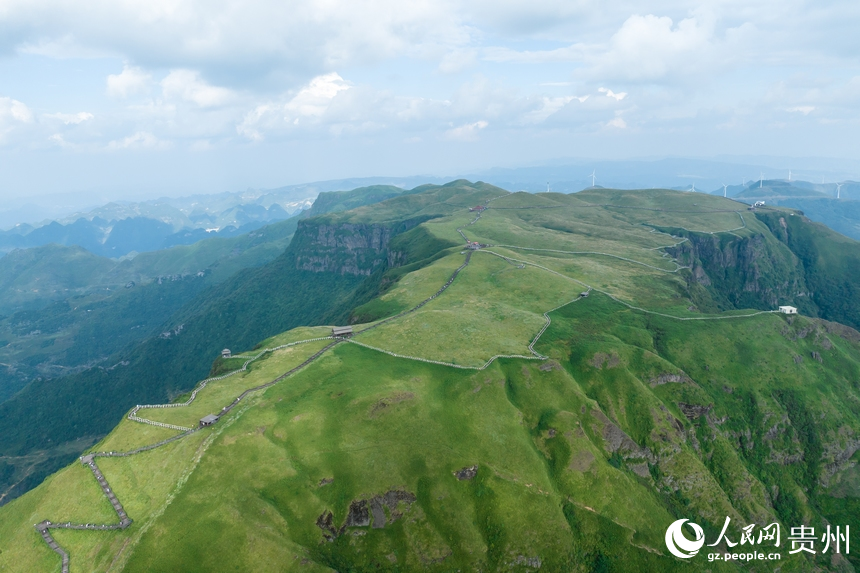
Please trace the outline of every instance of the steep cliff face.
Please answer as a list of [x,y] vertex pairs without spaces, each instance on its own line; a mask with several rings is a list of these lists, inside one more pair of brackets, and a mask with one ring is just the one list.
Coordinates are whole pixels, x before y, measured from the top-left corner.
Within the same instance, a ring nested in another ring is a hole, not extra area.
[[388,248],[391,238],[413,228],[428,218],[416,218],[397,222],[393,224],[334,222],[319,218],[300,222],[291,246],[295,256],[297,269],[320,273],[325,272],[343,275],[368,276],[388,263],[391,257]]
[[687,241],[669,250],[670,255],[674,257],[682,264],[691,266],[687,282],[698,300],[710,298],[719,309],[738,308],[754,308],[771,309],[781,304],[793,304],[815,314],[814,304],[808,299],[806,284],[802,270],[795,255],[772,237],[761,234],[744,237],[726,234],[716,235],[673,230],[674,234],[686,237]]
[[296,269],[318,272],[327,272],[360,276],[368,276],[386,261],[387,255],[387,248],[391,238],[391,229],[377,224],[315,224],[302,222],[299,226],[295,238],[300,241],[296,253]]

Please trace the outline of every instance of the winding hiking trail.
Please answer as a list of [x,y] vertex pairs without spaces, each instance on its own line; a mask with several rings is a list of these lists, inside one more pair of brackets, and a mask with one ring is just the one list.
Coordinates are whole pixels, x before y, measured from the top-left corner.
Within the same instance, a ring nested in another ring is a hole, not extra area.
[[[54,523],[46,519],[34,526],[48,546],[62,558],[62,573],[68,573],[70,558],[68,552],[59,545],[50,533],[50,529],[70,529],[103,531],[129,528],[133,521],[126,512],[94,460],[99,457],[126,457],[149,451],[186,437],[203,429],[203,425],[196,428],[184,428],[184,432],[162,441],[125,452],[96,452],[85,455],[80,458],[81,463],[89,467],[103,492],[111,504],[119,519],[118,523],[106,524]],[[272,349],[267,349],[245,363],[242,368],[223,376],[205,380],[196,388],[187,402],[175,404],[144,406],[136,406],[127,417],[134,421],[169,428],[183,428],[140,418],[135,415],[140,409],[188,406],[208,382],[222,379],[245,370],[249,364],[266,353],[285,347],[332,338],[326,337],[295,342]],[[250,394],[270,387],[310,364],[343,340],[335,338],[332,342],[292,369],[268,382],[246,390],[221,410],[220,416],[225,415]]]
[[[200,392],[211,382],[221,380],[247,370],[249,365],[267,353],[292,346],[330,339],[334,340],[299,365],[268,382],[245,390],[230,403],[222,408],[218,416],[223,417],[239,404],[248,395],[268,388],[297,372],[313,362],[329,350],[347,339],[330,336],[299,341],[264,350],[246,360],[241,368],[221,376],[205,379],[194,389],[187,401],[178,403],[150,405],[136,405],[126,417],[131,421],[183,432],[164,440],[126,452],[97,452],[84,455],[80,459],[81,463],[89,467],[102,490],[117,514],[120,522],[112,524],[84,524],[68,522],[58,523],[46,520],[34,525],[48,547],[62,558],[62,573],[69,573],[70,554],[59,545],[50,533],[50,529],[70,529],[103,531],[129,528],[133,521],[126,512],[94,460],[99,457],[127,457],[155,449],[186,437],[204,429],[203,425],[192,428],[148,420],[137,415],[142,409],[153,409],[172,408],[189,406]],[[456,269],[448,280],[437,292],[410,309],[380,321],[357,332],[362,333],[416,311],[442,294],[454,281],[458,275],[470,263],[472,252],[469,251],[462,265]],[[349,340],[359,345],[379,350],[357,342]],[[535,353],[541,360],[546,358]]]
[[[438,297],[451,286],[461,271],[467,267],[475,253],[485,253],[499,257],[520,269],[531,266],[564,278],[587,289],[575,298],[543,313],[545,323],[527,347],[531,355],[494,355],[481,366],[467,366],[399,354],[363,343],[354,339],[329,336],[298,341],[266,349],[251,357],[239,356],[235,358],[248,358],[240,368],[218,377],[207,378],[199,383],[185,402],[150,405],[137,405],[127,414],[128,419],[135,422],[175,430],[181,433],[161,441],[124,452],[93,452],[80,457],[81,463],[88,467],[117,515],[118,523],[102,524],[42,521],[34,526],[48,547],[62,558],[62,573],[69,573],[70,554],[51,536],[51,529],[67,529],[101,531],[126,529],[133,523],[96,463],[96,459],[102,457],[128,457],[155,449],[189,436],[206,428],[206,426],[188,427],[154,421],[138,416],[140,410],[184,407],[189,406],[209,383],[227,378],[247,370],[248,366],[268,353],[297,345],[328,340],[333,341],[300,364],[268,382],[245,390],[218,413],[219,418],[225,416],[250,394],[267,389],[309,365],[338,344],[346,342],[395,357],[468,370],[484,370],[499,358],[512,358],[530,360],[545,360],[549,358],[537,352],[534,347],[551,323],[550,313],[574,302],[581,300],[594,290],[631,309],[682,321],[695,320],[715,320],[751,317],[778,311],[763,311],[742,315],[698,317],[679,317],[638,307],[583,282],[528,260],[520,260],[489,250],[490,247],[537,252],[548,252],[578,256],[607,256],[667,273],[676,273],[686,267],[671,259],[677,268],[673,270],[664,269],[642,262],[608,253],[585,251],[568,251],[534,248],[512,245],[474,245],[462,229],[479,222],[483,213],[490,209],[489,203],[506,195],[487,200],[484,207],[470,223],[456,229],[468,246],[463,264],[456,269],[445,284],[431,296],[405,311],[379,321],[355,332],[356,336],[415,312]],[[741,218],[742,226],[731,230],[707,232],[711,234],[734,231],[745,228],[746,224],[740,212],[734,211]],[[553,206],[541,207],[492,207],[492,209],[556,208]],[[602,207],[625,207],[593,204],[587,206]],[[669,247],[683,243],[686,238]],[[669,211],[661,209],[645,209],[657,211]]]

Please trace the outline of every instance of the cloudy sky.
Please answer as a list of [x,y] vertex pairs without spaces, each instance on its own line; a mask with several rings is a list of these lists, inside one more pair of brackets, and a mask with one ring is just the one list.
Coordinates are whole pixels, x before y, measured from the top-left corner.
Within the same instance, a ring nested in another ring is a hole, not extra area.
[[742,154],[855,158],[860,157],[860,34],[860,2],[771,0],[611,2],[592,0],[127,0],[1,0],[0,11],[0,198],[46,193],[95,190],[150,195],[270,187],[309,180],[371,175],[452,174],[497,166],[520,166],[563,157],[619,158]]

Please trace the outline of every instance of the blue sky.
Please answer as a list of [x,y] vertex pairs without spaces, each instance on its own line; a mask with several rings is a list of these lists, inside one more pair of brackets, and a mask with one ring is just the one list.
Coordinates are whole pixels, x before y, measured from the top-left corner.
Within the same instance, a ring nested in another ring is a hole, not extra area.
[[112,2],[101,0],[5,0],[0,13],[0,199],[69,192],[135,197],[222,191],[352,176],[462,173],[497,166],[520,166],[563,157],[625,158],[671,156],[757,155],[859,158],[860,90],[860,3],[746,0],[742,1],[682,2],[512,1],[396,0],[159,0]]

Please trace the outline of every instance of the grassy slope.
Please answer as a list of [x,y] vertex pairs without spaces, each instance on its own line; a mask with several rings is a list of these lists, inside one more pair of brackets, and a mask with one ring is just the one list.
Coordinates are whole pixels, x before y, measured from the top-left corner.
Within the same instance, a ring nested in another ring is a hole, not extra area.
[[[460,370],[392,357],[345,343],[303,371],[253,399],[210,430],[156,452],[101,466],[137,524],[122,533],[60,532],[57,540],[71,550],[74,568],[99,571],[528,570],[527,559],[538,557],[546,571],[642,571],[701,570],[702,560],[685,563],[666,557],[662,536],[670,521],[685,516],[704,526],[710,542],[728,514],[735,524],[780,522],[785,525],[855,524],[860,477],[838,457],[860,434],[860,333],[812,319],[769,314],[731,320],[682,321],[633,310],[597,292],[558,310],[536,349],[553,359],[548,363],[501,359],[484,371]],[[615,254],[665,270],[661,271],[602,255],[569,256],[510,249],[504,253],[564,274],[568,279],[531,267],[521,269],[480,251],[450,289],[420,311],[355,338],[394,351],[403,346],[429,359],[453,352],[488,358],[506,343],[525,345],[542,322],[529,322],[571,295],[566,284],[580,280],[631,304],[682,317],[701,317],[679,299],[685,283],[654,247],[673,241],[648,229],[654,225],[724,231],[732,216],[656,212],[588,207],[607,197],[541,197],[590,215],[575,218],[547,210],[491,210],[465,232],[486,242]],[[85,469],[72,465],[24,497],[0,509],[0,569],[50,568],[57,560],[28,526],[38,518],[102,518],[97,499],[85,506],[65,499],[60,479],[87,494]],[[417,502],[398,506],[403,516],[384,528],[356,527],[327,544],[315,522],[323,512],[332,510],[336,527],[345,521],[350,503],[395,489],[413,492]],[[456,248],[434,263],[405,276],[365,310],[377,316],[407,308],[436,290],[463,258]],[[240,389],[285,371],[316,348],[311,345],[265,359],[247,375],[200,394],[201,403],[188,411],[159,411],[151,417],[188,424]],[[167,431],[123,421],[98,449],[118,449],[153,441]],[[648,193],[641,200],[619,191],[618,203],[664,209],[690,199],[670,193]],[[456,240],[456,228],[475,218],[456,214],[419,227],[444,240]],[[482,326],[464,340],[451,328],[450,311]],[[781,571],[812,570],[813,561],[785,554]],[[265,346],[316,335],[316,330],[286,332]],[[451,472],[478,464],[475,480],[458,481]],[[761,223],[750,221],[740,234],[767,231]],[[681,404],[700,406],[704,415],[685,415]],[[697,197],[698,203],[721,208],[728,202]],[[527,197],[510,197],[520,208],[530,206]],[[733,569],[723,564],[708,564],[712,571]],[[839,566],[818,557],[816,566]],[[618,232],[602,233],[611,220]]]
[[[296,228],[298,217],[231,239],[213,239],[140,256],[116,265],[111,281],[132,277],[197,272],[197,265],[214,260],[202,279],[194,275],[175,281],[139,286],[103,301],[83,299],[57,313],[50,308],[24,322],[62,323],[63,332],[47,327],[42,335],[24,339],[4,349],[9,359],[30,361],[38,369],[60,355],[73,366],[97,361],[116,352],[109,364],[119,369],[105,371],[97,366],[58,380],[49,379],[55,372],[37,377],[29,370],[31,382],[16,397],[0,406],[0,455],[7,456],[0,464],[0,491],[16,494],[36,485],[49,473],[66,464],[73,455],[110,430],[128,407],[141,400],[162,400],[184,390],[206,373],[206,364],[195,357],[216,354],[225,345],[239,347],[252,345],[261,338],[300,324],[330,321],[345,322],[356,296],[363,301],[372,296],[380,277],[364,278],[297,272],[290,256],[278,256]],[[342,194],[340,199],[358,206],[379,198],[363,189]],[[415,263],[433,253],[422,253],[420,246],[405,246],[405,253],[417,253]],[[4,398],[18,390],[27,379],[4,385]],[[164,340],[159,335],[182,326],[183,337]],[[25,328],[18,319],[9,319],[10,330]],[[268,264],[255,269],[240,270],[271,258]],[[390,194],[405,192],[394,187]],[[437,240],[425,244],[439,246]],[[367,281],[368,293],[361,289]]]

